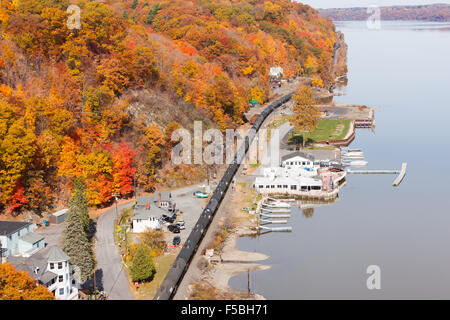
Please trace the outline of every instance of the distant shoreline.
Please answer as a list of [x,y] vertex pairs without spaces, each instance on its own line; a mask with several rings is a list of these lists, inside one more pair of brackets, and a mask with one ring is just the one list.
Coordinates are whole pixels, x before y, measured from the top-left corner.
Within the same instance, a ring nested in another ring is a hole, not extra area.
[[[430,5],[409,5],[387,6],[379,7],[380,11],[380,21],[405,21],[450,22],[450,4],[432,4]],[[353,7],[351,8],[338,8],[318,9],[321,16],[330,18],[334,21],[363,21],[368,20],[370,17],[375,18],[374,11],[368,13],[368,7]]]

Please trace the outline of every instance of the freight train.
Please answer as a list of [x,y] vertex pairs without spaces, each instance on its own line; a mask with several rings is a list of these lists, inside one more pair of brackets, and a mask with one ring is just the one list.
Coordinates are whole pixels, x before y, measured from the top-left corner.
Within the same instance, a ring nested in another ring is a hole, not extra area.
[[[241,144],[240,149],[236,154],[233,161],[229,166],[213,193],[211,198],[199,218],[180,252],[158,290],[155,296],[155,300],[167,300],[172,299],[176,292],[177,288],[180,283],[206,232],[234,177],[255,136],[247,136],[243,143]],[[252,129],[257,133],[266,118],[277,108],[284,104],[291,99],[293,93],[290,93],[270,104],[263,111],[253,125]]]

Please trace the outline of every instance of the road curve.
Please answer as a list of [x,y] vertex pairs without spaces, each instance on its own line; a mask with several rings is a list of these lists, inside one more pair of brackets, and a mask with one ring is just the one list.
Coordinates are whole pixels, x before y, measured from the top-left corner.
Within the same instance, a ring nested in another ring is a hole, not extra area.
[[[98,218],[97,225],[97,229],[95,237],[95,253],[97,264],[97,273],[96,271],[98,287],[102,287],[103,289],[111,300],[135,300],[130,290],[126,272],[122,267],[120,255],[114,241],[114,221],[116,217],[115,207],[114,206]],[[118,212],[133,205],[133,200],[128,203],[118,206]]]

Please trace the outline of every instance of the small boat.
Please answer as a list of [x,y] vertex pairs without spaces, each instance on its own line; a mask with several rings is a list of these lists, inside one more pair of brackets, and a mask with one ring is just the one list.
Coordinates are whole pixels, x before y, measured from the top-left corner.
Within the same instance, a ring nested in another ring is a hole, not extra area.
[[290,208],[262,208],[262,212],[265,213],[289,213],[291,211]]
[[364,156],[349,156],[345,155],[344,157],[343,155],[343,160],[363,160],[364,158]]
[[271,208],[289,208],[292,206],[289,203],[285,202],[278,201],[276,202],[268,202],[261,204],[264,206],[262,207]]
[[347,165],[357,167],[362,167],[367,165],[368,163],[367,161],[359,160],[354,160],[356,161],[352,161],[345,163]]
[[344,152],[343,151],[342,156],[351,157],[364,156],[363,152]]

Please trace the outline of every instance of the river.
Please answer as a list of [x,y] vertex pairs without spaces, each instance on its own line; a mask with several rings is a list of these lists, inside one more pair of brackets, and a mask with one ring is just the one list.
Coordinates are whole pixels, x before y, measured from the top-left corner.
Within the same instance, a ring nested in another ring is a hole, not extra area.
[[[316,207],[312,217],[306,218],[299,209],[294,210],[288,224],[293,228],[293,233],[273,233],[254,238],[240,238],[236,246],[241,250],[261,252],[271,257],[263,263],[270,265],[270,270],[250,272],[251,290],[269,299],[450,299],[450,171],[448,163],[450,156],[449,146],[450,130],[450,23],[398,22],[381,21],[381,30],[369,30],[364,22],[336,22],[337,29],[343,32],[348,46],[348,84],[343,90],[346,95],[335,97],[334,102],[362,104],[376,108],[376,130],[358,129],[355,140],[350,147],[363,149],[369,169],[400,169],[401,162],[408,162],[408,173],[399,188],[392,187],[394,175],[350,175],[336,202],[330,205]],[[368,265],[378,265],[381,271],[381,289],[369,290],[366,285]],[[230,279],[230,287],[247,290],[247,274],[241,274]]]

